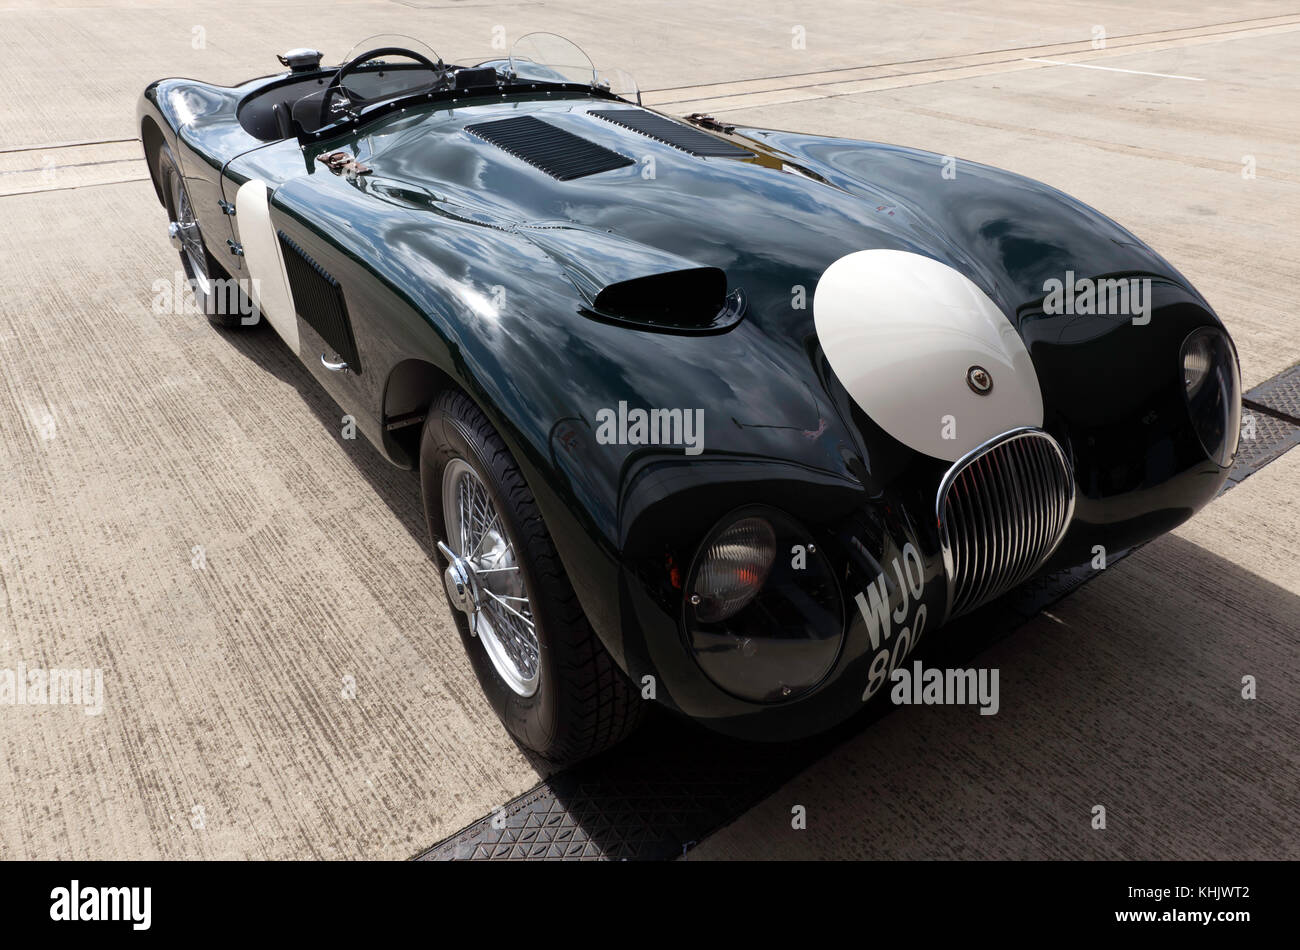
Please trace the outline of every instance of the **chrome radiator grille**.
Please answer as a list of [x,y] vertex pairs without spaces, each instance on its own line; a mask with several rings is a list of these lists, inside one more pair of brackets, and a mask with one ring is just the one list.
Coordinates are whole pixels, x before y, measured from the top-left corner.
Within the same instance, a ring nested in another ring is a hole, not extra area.
[[1025,581],[1045,562],[1063,538],[1073,510],[1075,494],[1073,476],[1061,448],[1051,436],[1037,429],[1021,428],[997,437],[956,462],[944,477],[935,502],[948,580],[949,618],[965,613]]

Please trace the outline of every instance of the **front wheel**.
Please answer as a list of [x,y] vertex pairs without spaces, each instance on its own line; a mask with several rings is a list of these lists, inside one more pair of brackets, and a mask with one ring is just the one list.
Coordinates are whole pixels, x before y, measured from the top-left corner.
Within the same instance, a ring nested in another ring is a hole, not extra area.
[[174,155],[165,143],[160,149],[157,159],[165,206],[169,216],[168,233],[170,241],[179,253],[182,267],[199,308],[213,325],[225,329],[233,329],[254,324],[258,321],[245,316],[254,312],[247,304],[240,289],[206,248],[189,194]]
[[423,498],[431,536],[438,549],[445,592],[466,649],[485,694],[511,734],[526,747],[555,762],[569,762],[586,758],[618,742],[634,729],[642,714],[642,701],[592,629],[565,574],[536,504],[507,448],[475,404],[463,393],[449,392],[439,396],[429,410],[421,442],[420,463]]

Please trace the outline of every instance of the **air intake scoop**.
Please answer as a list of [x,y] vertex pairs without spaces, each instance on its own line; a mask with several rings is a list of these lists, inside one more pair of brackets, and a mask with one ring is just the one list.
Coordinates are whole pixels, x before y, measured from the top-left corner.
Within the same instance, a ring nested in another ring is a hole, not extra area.
[[555,227],[529,226],[518,230],[560,264],[588,305],[587,316],[667,332],[715,332],[729,328],[743,317],[743,299],[737,292],[728,296],[726,273],[718,267],[708,266],[606,232],[568,226]]

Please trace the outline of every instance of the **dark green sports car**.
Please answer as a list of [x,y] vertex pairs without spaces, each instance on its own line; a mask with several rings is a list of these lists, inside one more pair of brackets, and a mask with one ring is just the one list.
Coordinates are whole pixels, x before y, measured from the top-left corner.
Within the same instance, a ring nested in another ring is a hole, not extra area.
[[673,118],[646,108],[625,76],[600,73],[572,43],[533,33],[502,59],[456,66],[409,38],[371,38],[329,69],[312,49],[282,55],[283,72],[230,87],[172,78],[150,84],[139,103],[139,128],[156,190],[196,297],[215,324],[230,329],[264,318],[388,460],[418,470],[442,583],[487,696],[517,740],[556,761],[586,757],[626,736],[652,699],[738,738],[788,740],[830,727],[862,707],[924,638],[1038,574],[1142,542],[1184,521],[1218,492],[1236,452],[1241,398],[1235,349],[1210,306],[1171,265],[1124,228],[1053,188],[994,168],[895,146]]

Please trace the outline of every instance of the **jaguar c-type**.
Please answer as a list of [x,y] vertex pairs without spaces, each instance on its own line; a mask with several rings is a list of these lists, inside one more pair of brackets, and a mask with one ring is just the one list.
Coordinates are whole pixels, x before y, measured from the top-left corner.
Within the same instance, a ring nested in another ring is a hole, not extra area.
[[598,70],[580,49],[550,34],[530,34],[501,58],[458,66],[409,37],[371,38],[330,67],[310,48],[281,55],[282,71],[231,87],[171,78],[150,84],[139,101],[138,124],[154,187],[196,298],[215,325],[231,329],[264,319],[389,462],[418,471],[436,571],[485,694],[517,741],[554,761],[586,757],[626,736],[652,701],[741,739],[794,740],[849,718],[926,638],[1037,576],[1136,545],[1181,524],[1221,489],[1237,448],[1241,396],[1236,350],[1211,306],[1168,262],[1125,228],[1054,188],[1006,171],[913,148],[726,124],[706,115],[671,116],[647,107],[625,73]]

